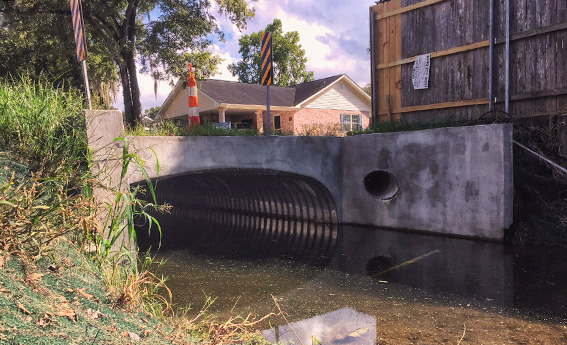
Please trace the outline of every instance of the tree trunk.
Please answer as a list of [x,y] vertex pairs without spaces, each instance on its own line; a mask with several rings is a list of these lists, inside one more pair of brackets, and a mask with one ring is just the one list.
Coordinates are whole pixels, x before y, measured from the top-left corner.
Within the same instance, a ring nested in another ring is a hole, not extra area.
[[136,36],[136,20],[137,8],[139,4],[139,0],[129,0],[128,6],[126,10],[122,31],[123,37],[127,37],[127,46],[122,55],[129,80],[129,87],[130,111],[126,111],[126,122],[128,127],[135,127],[141,120],[142,109],[141,105],[139,88],[136,70],[136,52],[135,48]]
[[134,127],[136,123],[136,119],[133,115],[132,96],[131,91],[130,80],[127,66],[123,62],[119,66],[121,81],[122,82],[123,94],[124,108],[126,126],[130,127]]
[[[135,123],[141,121],[142,108],[141,104],[139,86],[137,78],[137,72],[135,54],[133,53],[128,53],[129,57],[128,56],[127,64],[128,74],[130,78],[130,82],[131,104],[132,108],[131,111],[131,115]],[[131,125],[128,121],[128,125],[131,126]]]

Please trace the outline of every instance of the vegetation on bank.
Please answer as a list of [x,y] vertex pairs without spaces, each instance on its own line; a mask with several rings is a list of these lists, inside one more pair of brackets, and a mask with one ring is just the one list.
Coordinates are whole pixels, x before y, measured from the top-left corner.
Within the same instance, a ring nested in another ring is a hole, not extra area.
[[[87,343],[96,344],[116,344],[139,343],[143,344],[222,343],[258,343],[262,341],[252,330],[258,322],[250,318],[233,317],[228,320],[219,320],[206,312],[206,306],[196,319],[189,320],[175,311],[164,279],[156,276],[147,269],[152,261],[151,256],[139,253],[137,263],[128,249],[110,250],[122,234],[134,239],[135,234],[131,225],[134,215],[144,216],[148,207],[160,207],[154,204],[145,204],[135,198],[141,190],[127,191],[108,185],[91,174],[81,95],[74,92],[51,88],[46,82],[35,82],[26,77],[16,80],[0,80],[0,229],[0,343],[33,344]],[[116,204],[100,203],[92,196],[95,187],[111,194]],[[122,158],[125,169],[128,163],[140,163],[139,157],[125,150]],[[101,218],[100,208],[109,210],[109,218]]]
[[404,120],[383,121],[377,122],[364,129],[351,131],[346,134],[350,136],[377,133],[384,133],[408,131],[413,131],[431,129],[473,125],[481,123],[477,121],[470,121],[456,120],[452,118],[446,118],[433,121],[411,122]]
[[257,129],[228,129],[217,124],[208,122],[202,124],[197,126],[179,126],[171,121],[165,120],[154,126],[146,127],[144,125],[140,124],[126,132],[126,136],[257,136],[261,135]]
[[[403,120],[399,120],[388,122],[379,122],[365,129],[343,132],[340,123],[332,124],[326,124],[316,123],[303,126],[299,131],[298,136],[315,136],[336,137],[360,135],[364,134],[409,131],[414,131],[428,129],[473,125],[482,122],[460,121],[456,121],[452,119],[444,119],[438,121],[411,123]],[[137,136],[259,136],[264,134],[253,128],[245,129],[228,129],[215,123],[207,122],[200,125],[192,126],[180,126],[169,120],[165,120],[149,127],[147,127],[141,124],[127,131],[126,135]],[[272,135],[283,136],[293,136],[293,132],[278,130]]]

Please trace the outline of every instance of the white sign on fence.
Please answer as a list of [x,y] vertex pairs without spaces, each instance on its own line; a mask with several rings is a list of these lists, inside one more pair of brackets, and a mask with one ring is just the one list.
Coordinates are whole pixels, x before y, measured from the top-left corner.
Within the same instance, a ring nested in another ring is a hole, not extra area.
[[413,67],[412,78],[413,85],[414,89],[427,89],[428,87],[429,76],[430,64],[430,54],[418,55]]

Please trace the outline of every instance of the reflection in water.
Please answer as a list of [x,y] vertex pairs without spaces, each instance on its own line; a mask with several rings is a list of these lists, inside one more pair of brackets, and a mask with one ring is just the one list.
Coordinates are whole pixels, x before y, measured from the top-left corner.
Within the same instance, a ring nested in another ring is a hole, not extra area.
[[[203,293],[218,298],[209,311],[220,314],[231,313],[264,315],[274,310],[273,296],[288,315],[287,320],[275,319],[263,326],[263,334],[268,340],[311,344],[313,335],[324,344],[422,344],[456,343],[462,335],[466,323],[466,340],[471,344],[506,343],[538,343],[567,344],[567,252],[563,250],[516,250],[494,243],[342,225],[337,224],[335,206],[327,191],[315,181],[295,175],[224,171],[162,180],[159,186],[160,202],[170,202],[174,207],[173,214],[166,216],[158,215],[164,231],[163,246],[157,257],[169,260],[159,272],[169,277],[168,284],[178,305],[193,305],[195,314],[204,300]],[[140,247],[156,246],[157,237],[147,236],[144,228],[139,228]]]
[[275,326],[274,328],[262,331],[264,338],[270,342],[276,342],[279,344],[310,344],[315,343],[314,338],[318,340],[321,344],[330,345],[348,344],[357,345],[375,344],[376,328],[376,319],[369,315],[358,312],[350,308],[342,308],[342,309],[323,314],[283,326]]
[[[500,305],[511,306],[513,301],[513,256],[508,254],[501,244],[436,236],[343,226],[343,234],[340,244],[341,254],[334,257],[332,267],[349,273],[368,274],[377,271],[371,264],[377,260],[383,263],[389,260],[393,266],[410,261],[410,263],[377,278],[433,292],[440,292],[481,299],[489,299]],[[414,261],[417,257],[422,259]]]

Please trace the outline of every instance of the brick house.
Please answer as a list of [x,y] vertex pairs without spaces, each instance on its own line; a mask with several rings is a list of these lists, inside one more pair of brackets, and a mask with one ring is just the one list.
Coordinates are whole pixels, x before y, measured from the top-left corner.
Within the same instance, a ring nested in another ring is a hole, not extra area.
[[[353,129],[368,127],[371,114],[371,98],[349,77],[343,74],[289,87],[270,86],[270,109],[272,129],[278,132],[292,133],[297,135],[308,134],[341,134]],[[199,113],[201,122],[228,122],[232,128],[256,128],[262,133],[267,125],[266,113],[267,88],[260,85],[218,80],[203,80],[197,82],[199,102]],[[188,94],[182,83],[178,83],[165,101],[157,116],[159,120],[169,119],[183,123],[187,123],[188,105]]]

